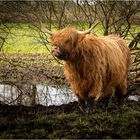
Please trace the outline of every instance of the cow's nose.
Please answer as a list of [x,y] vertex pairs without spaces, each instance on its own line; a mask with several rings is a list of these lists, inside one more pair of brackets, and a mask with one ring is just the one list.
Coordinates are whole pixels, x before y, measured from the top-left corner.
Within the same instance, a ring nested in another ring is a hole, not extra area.
[[58,49],[58,47],[56,46],[52,46],[52,50],[55,51],[59,50]]
[[59,48],[56,46],[52,46],[53,51],[54,50],[57,50]]

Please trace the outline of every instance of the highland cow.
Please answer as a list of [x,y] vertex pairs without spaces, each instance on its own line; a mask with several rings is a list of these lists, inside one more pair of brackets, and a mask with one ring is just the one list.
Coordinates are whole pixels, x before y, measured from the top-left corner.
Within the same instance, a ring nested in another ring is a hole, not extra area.
[[51,35],[52,45],[52,54],[59,59],[65,61],[64,72],[66,77],[70,83],[72,89],[79,99],[81,105],[85,105],[85,101],[95,100],[93,101],[98,101],[98,100],[109,96],[116,95],[118,99],[118,101],[122,101],[123,97],[125,97],[127,93],[127,78],[128,70],[130,62],[130,51],[123,39],[119,37],[114,35],[110,35],[101,37],[98,37],[94,35],[88,34],[91,32],[92,28],[86,31],[78,31],[72,28],[65,28],[55,32],[53,32],[46,30]]

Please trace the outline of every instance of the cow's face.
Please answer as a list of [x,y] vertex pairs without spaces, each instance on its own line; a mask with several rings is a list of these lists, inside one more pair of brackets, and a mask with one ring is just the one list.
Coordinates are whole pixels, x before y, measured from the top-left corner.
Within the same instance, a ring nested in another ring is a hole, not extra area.
[[92,30],[98,23],[96,25],[92,26],[91,27],[91,28],[85,31],[78,31],[74,29],[70,28],[65,28],[56,32],[53,32],[45,28],[43,30],[49,34],[51,35],[52,43],[52,54],[59,59],[64,60],[69,60],[70,56],[72,59],[71,55],[75,53],[76,56],[76,54],[75,50],[76,51],[75,47],[76,49],[76,43],[77,45],[79,36],[89,34]]
[[52,54],[56,57],[61,60],[68,60],[70,55],[73,51],[74,50],[77,39],[77,31],[73,29],[67,28],[60,30],[53,35],[52,36]]

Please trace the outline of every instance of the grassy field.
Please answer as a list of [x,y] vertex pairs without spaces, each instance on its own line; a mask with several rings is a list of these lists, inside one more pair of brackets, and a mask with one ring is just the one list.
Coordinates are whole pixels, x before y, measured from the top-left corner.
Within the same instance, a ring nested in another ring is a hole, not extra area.
[[18,24],[20,25],[14,24],[8,24],[7,27],[7,29],[8,27],[10,32],[6,39],[6,41],[2,49],[2,52],[23,52],[27,53],[28,51],[28,53],[35,52],[43,52],[43,53],[47,51],[46,47],[43,45],[42,44],[41,40],[37,31],[32,28],[31,28],[29,24]]
[[[3,52],[26,52],[30,53],[34,52],[47,53],[50,48],[49,44],[47,42],[48,39],[49,42],[49,37],[46,34],[45,36],[39,32],[38,32],[36,27],[32,25],[26,24],[6,24],[6,30],[7,28],[10,32],[7,37],[6,40],[6,41],[2,49]],[[97,25],[93,32],[94,33],[98,35],[103,35],[103,28],[101,25]],[[88,28],[88,26],[87,25],[81,26],[75,25],[70,26],[73,27],[80,29],[78,30],[83,30]],[[132,31],[134,32],[138,32],[140,31],[140,27],[136,25],[133,25]],[[132,36],[129,34],[126,41],[127,41],[127,43],[131,42]],[[54,24],[52,27],[52,30],[56,30],[56,26]],[[1,28],[4,28],[3,26],[1,24]],[[5,35],[5,33],[2,34]],[[48,37],[47,39],[46,38],[47,37]]]

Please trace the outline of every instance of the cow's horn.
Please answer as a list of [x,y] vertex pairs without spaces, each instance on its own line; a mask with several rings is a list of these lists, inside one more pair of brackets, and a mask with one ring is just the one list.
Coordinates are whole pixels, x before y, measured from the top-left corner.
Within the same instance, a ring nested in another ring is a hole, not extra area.
[[49,34],[50,35],[54,35],[56,33],[49,30],[45,27],[44,26],[42,22],[40,20],[41,31]]
[[50,35],[54,35],[56,33],[54,32],[53,32],[47,29],[48,28],[43,28],[42,31],[49,34]]
[[84,31],[78,31],[78,33],[83,34],[90,34],[93,29],[100,23],[98,21],[97,23],[93,25],[88,29]]

